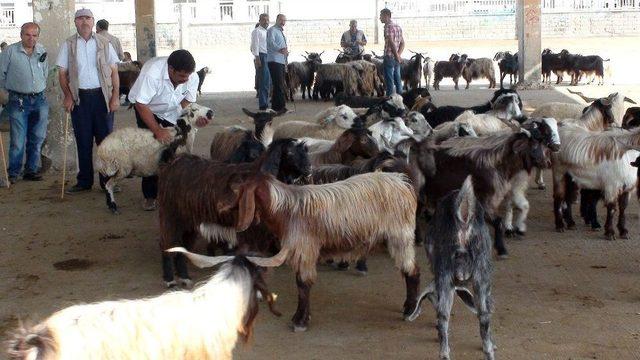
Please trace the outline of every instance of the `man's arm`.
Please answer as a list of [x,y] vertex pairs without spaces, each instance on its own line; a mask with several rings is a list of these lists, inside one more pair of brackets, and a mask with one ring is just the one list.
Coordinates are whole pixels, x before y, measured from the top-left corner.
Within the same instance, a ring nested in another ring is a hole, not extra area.
[[144,123],[153,134],[155,138],[159,141],[164,144],[168,144],[172,140],[172,136],[168,129],[162,128],[155,119],[153,113],[150,109],[148,105],[136,102],[134,106],[140,117]]
[[257,28],[253,30],[251,38],[251,43],[250,50],[254,57],[254,60],[255,66],[260,67],[261,65],[259,55],[259,39],[258,30]]
[[365,35],[362,31],[362,41],[361,41],[358,43],[362,46],[366,46],[367,42],[367,40]]
[[404,38],[401,34],[401,41],[399,47],[397,51],[398,57],[399,58],[398,61],[399,61],[405,46]]
[[64,94],[63,106],[66,112],[70,112],[73,110],[74,104],[72,96],[68,79],[68,74],[67,69],[63,68],[59,68],[59,83],[62,90]]
[[9,50],[5,49],[5,50],[0,56],[0,89],[6,89],[6,75],[8,70],[10,55]]
[[119,78],[119,74],[117,65],[110,65],[111,71],[111,79],[113,87],[109,107],[109,112],[115,112],[118,108],[120,104],[120,98],[119,89],[120,85]]
[[345,39],[345,35],[344,32],[341,38],[340,46],[343,48],[346,48],[350,46]]

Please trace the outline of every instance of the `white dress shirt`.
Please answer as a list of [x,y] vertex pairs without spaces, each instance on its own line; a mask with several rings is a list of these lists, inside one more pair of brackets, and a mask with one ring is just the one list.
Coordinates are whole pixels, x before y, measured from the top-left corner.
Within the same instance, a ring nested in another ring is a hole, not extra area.
[[177,124],[177,119],[181,116],[182,112],[181,101],[185,99],[190,102],[195,102],[196,98],[198,83],[198,77],[195,71],[189,76],[188,81],[175,87],[169,78],[167,61],[169,57],[157,57],[149,60],[144,64],[140,73],[134,84],[130,90],[128,98],[133,103],[138,103],[148,105],[150,109],[156,116],[173,124]]
[[[91,89],[100,88],[97,61],[97,44],[94,33],[88,41],[87,41],[77,34],[77,38],[76,47],[77,51],[76,58],[78,66],[78,71],[79,89]],[[67,41],[62,43],[56,62],[56,65],[64,69],[69,69],[68,48]],[[107,62],[110,66],[118,63],[118,58],[113,46],[109,43],[109,52]]]
[[251,51],[254,56],[259,56],[259,53],[267,54],[267,45],[266,40],[267,34],[267,30],[261,26],[257,26],[252,32],[251,39]]

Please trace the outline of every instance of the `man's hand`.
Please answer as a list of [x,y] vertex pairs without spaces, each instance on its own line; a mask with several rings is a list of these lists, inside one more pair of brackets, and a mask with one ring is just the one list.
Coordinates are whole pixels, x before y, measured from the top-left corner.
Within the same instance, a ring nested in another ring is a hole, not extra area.
[[396,59],[398,63],[402,63],[402,59],[400,55],[398,55],[400,54],[396,55]]
[[120,102],[119,97],[115,96],[112,96],[109,105],[109,110],[110,112],[114,112],[119,108],[120,104]]
[[73,110],[74,106],[74,102],[72,97],[70,96],[65,96],[63,103],[63,106],[66,112],[70,113]]
[[205,117],[199,117],[196,121],[195,125],[197,126],[195,127],[201,128],[206,126],[211,122]]
[[154,132],[154,136],[157,140],[163,144],[169,144],[172,140],[173,137],[168,129],[160,127],[158,127],[158,129]]
[[257,68],[258,66],[258,68],[262,66],[261,62],[259,57],[255,57],[254,59],[254,63]]
[[283,48],[279,50],[280,53],[286,56],[290,55],[289,54],[288,48]]

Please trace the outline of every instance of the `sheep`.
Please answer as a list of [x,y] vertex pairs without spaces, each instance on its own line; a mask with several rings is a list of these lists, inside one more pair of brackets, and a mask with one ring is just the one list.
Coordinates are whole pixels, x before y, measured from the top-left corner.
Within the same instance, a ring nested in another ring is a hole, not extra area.
[[[144,299],[109,301],[70,306],[55,313],[42,322],[32,327],[18,329],[9,342],[8,353],[11,359],[133,359],[137,358],[164,359],[231,359],[233,350],[238,339],[246,343],[251,336],[258,309],[257,294],[268,301],[270,311],[277,316],[282,315],[273,308],[275,296],[268,290],[262,274],[262,267],[278,267],[285,259],[281,257],[261,258],[240,256],[232,257],[204,258],[196,254],[186,253],[198,267],[207,267],[224,262],[216,274],[193,291],[175,291]],[[187,252],[182,248],[175,248],[168,251]]]
[[467,55],[458,56],[454,54],[451,57],[449,61],[437,61],[434,66],[434,79],[433,86],[434,90],[440,90],[439,84],[442,79],[446,77],[450,77],[453,79],[455,90],[458,90],[458,81],[461,75],[466,64]]
[[[329,257],[347,259],[364,255],[378,243],[386,241],[388,251],[404,275],[407,289],[403,312],[406,316],[415,306],[419,279],[419,269],[415,261],[414,240],[416,194],[404,175],[393,173],[370,173],[356,176],[332,184],[295,186],[283,184],[269,175],[259,174],[243,184],[240,190],[237,231],[243,231],[257,219],[264,223],[280,241],[281,251],[287,254],[287,262],[296,273],[296,281],[298,288],[298,308],[292,319],[294,331],[306,331],[309,321],[310,289],[317,276],[316,264],[320,258]],[[357,221],[343,221],[353,217],[353,210],[358,212]]]
[[[472,176],[468,176],[459,190],[452,191],[443,197],[438,204],[426,235],[425,248],[434,278],[419,297],[419,302],[408,320],[414,320],[420,314],[420,304],[426,297],[431,301],[437,311],[437,327],[440,344],[440,359],[450,359],[449,332],[449,323],[455,292],[459,295],[478,317],[483,350],[485,359],[494,359],[495,346],[492,338],[490,326],[493,304],[491,292],[491,279],[492,271],[490,234],[484,219],[485,213],[480,201],[475,197]],[[473,296],[468,289],[467,285],[473,288]]]
[[202,93],[201,88],[203,84],[206,77],[206,75],[211,73],[210,69],[208,67],[204,67],[202,68],[196,72],[198,77],[198,84],[197,91],[200,96]]
[[347,164],[359,157],[366,158],[370,158],[378,154],[378,143],[369,129],[362,127],[361,124],[356,124],[350,129],[345,130],[342,134],[329,149],[317,152],[310,152],[309,156],[312,166],[324,164]]
[[358,95],[359,93],[358,89],[361,88],[362,81],[357,72],[353,67],[347,64],[320,64],[318,67],[313,89],[313,99],[318,100],[319,89],[323,87],[323,83],[329,81],[341,82],[345,93],[349,95]]
[[[105,177],[106,201],[108,207],[114,215],[119,213],[114,196],[114,188],[118,181],[130,175],[144,177],[157,174],[162,153],[167,147],[154,138],[153,134],[149,129],[134,128],[130,127],[116,130],[106,137],[97,148],[97,154],[95,162],[95,169]],[[182,121],[189,126],[186,137],[186,144],[177,148],[177,152],[191,152],[196,132],[195,126],[197,118],[204,117],[210,120],[213,118],[213,110],[203,106],[193,103],[184,108],[181,118],[177,121]],[[175,136],[175,130],[171,130]]]
[[403,85],[403,90],[415,89],[419,87],[421,83],[422,69],[422,65],[424,57],[423,53],[415,52],[408,50],[414,54],[410,59],[402,59],[401,66],[401,74]]
[[425,79],[426,87],[427,91],[428,90],[430,89],[431,79],[434,78],[435,72],[434,67],[435,69],[435,61],[429,57],[424,57],[423,74]]
[[290,100],[293,101],[293,95],[297,88],[300,87],[302,95],[302,99],[305,99],[305,89],[310,100],[311,98],[311,88],[314,80],[314,76],[318,66],[322,63],[321,55],[325,52],[317,53],[313,52],[311,53],[304,51],[308,55],[303,55],[305,62],[292,62],[287,65],[287,78],[289,86],[289,92]]
[[465,89],[468,89],[471,82],[473,80],[481,78],[487,78],[489,81],[489,88],[495,88],[496,84],[495,77],[495,71],[492,59],[486,58],[479,58],[475,59],[471,58],[466,58],[466,64],[462,70],[462,76],[467,83]]
[[510,89],[497,89],[494,93],[492,98],[487,102],[483,104],[466,108],[458,106],[441,106],[434,109],[432,108],[426,108],[421,109],[421,112],[432,127],[434,128],[443,123],[448,121],[452,121],[465,111],[470,110],[477,114],[486,113],[494,108],[494,104],[498,99],[507,95],[515,94],[517,97],[518,106],[522,112],[522,101],[516,90]]
[[[227,241],[230,246],[235,246],[237,239],[233,228],[237,218],[231,210],[238,202],[237,190],[242,182],[258,171],[268,172],[286,182],[292,182],[310,175],[311,169],[305,144],[293,139],[282,139],[273,141],[264,153],[255,161],[250,163],[230,164],[215,162],[192,155],[184,154],[160,169],[158,201],[160,233],[160,249],[166,249],[176,246],[181,246],[190,250],[198,234],[209,240],[221,238]],[[189,287],[191,283],[184,258],[180,253],[173,256],[163,253],[162,259],[163,279],[168,288],[178,285]]]
[[252,161],[271,143],[273,136],[272,122],[275,117],[280,116],[276,112],[270,109],[256,112],[252,112],[245,108],[241,108],[245,114],[253,119],[255,130],[251,131],[239,126],[226,127],[219,132],[215,134],[210,146],[210,156],[212,160],[221,161],[226,161],[230,159],[236,150],[243,144],[248,148],[243,150],[253,150],[253,155],[248,156],[244,161]]
[[355,112],[349,107],[345,105],[338,106],[329,108],[319,113],[315,117],[315,123],[299,121],[290,121],[282,123],[274,130],[274,139],[288,138],[311,137],[332,140],[336,139],[345,129],[349,129],[353,124],[354,120],[357,116]]
[[505,52],[499,52],[495,55],[493,60],[498,62],[500,73],[500,88],[503,88],[503,81],[506,75],[510,75],[509,84],[517,83],[518,69],[519,71],[518,62],[518,52],[513,55],[509,51]]

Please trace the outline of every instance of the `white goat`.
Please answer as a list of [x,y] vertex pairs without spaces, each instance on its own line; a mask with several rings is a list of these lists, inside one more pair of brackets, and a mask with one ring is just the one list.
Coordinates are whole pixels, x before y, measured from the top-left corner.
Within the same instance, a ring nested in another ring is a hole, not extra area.
[[183,248],[175,248],[168,251],[184,252],[198,267],[207,267],[224,262],[219,271],[209,280],[193,291],[174,291],[148,299],[110,301],[72,306],[57,312],[41,323],[30,328],[19,329],[10,342],[8,352],[12,359],[56,359],[61,360],[86,359],[231,359],[238,336],[245,341],[250,337],[258,308],[256,297],[258,293],[269,302],[270,311],[279,316],[273,307],[275,296],[268,292],[258,266],[265,267],[280,266],[285,259],[281,257],[264,258],[242,257],[223,257],[211,258],[186,252]]
[[[97,148],[97,156],[95,162],[95,169],[108,179],[105,183],[107,204],[109,208],[114,214],[119,213],[114,198],[113,189],[118,181],[130,175],[145,177],[156,175],[163,151],[169,147],[157,141],[149,129],[128,127],[115,131],[106,137]],[[181,118],[177,121],[184,121],[190,128],[186,137],[186,145],[177,147],[176,153],[191,152],[197,131],[196,122],[198,118],[204,117],[210,120],[214,118],[212,109],[193,103],[184,108]],[[176,136],[176,128],[170,128],[171,136]]]
[[289,138],[310,137],[331,140],[335,140],[345,129],[349,129],[353,124],[354,119],[357,117],[356,113],[349,107],[345,105],[342,105],[326,109],[319,113],[314,118],[316,123],[301,121],[289,121],[281,123],[275,130],[274,135],[274,139]]

